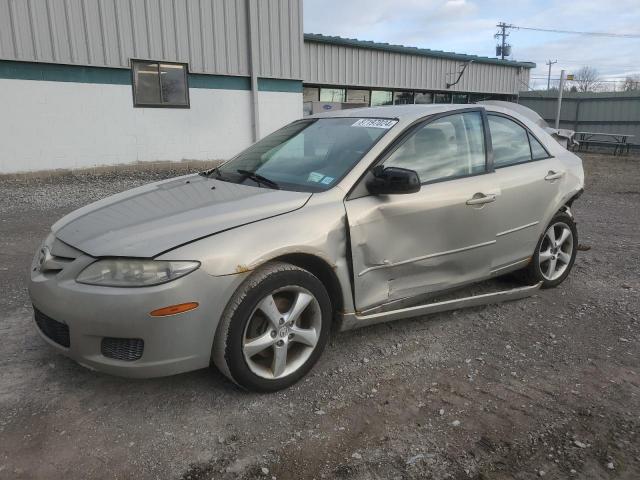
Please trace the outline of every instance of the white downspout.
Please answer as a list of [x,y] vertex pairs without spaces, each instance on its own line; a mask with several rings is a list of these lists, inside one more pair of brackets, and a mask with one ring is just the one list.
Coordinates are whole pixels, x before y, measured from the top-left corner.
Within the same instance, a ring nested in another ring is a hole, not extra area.
[[252,111],[253,133],[253,140],[254,142],[260,139],[259,103],[258,102],[258,47],[254,37],[258,35],[256,24],[256,20],[252,6],[254,2],[251,0],[246,0],[246,4],[248,19],[248,33],[249,63],[251,79]]

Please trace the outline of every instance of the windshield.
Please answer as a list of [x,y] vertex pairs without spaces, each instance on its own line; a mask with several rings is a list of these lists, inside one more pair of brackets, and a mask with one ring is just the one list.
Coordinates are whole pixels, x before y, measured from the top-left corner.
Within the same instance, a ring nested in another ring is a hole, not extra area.
[[314,192],[324,191],[336,184],[397,121],[388,119],[346,118],[325,118],[298,121],[286,126],[256,143],[211,173],[223,180],[239,183],[249,183],[269,188]]

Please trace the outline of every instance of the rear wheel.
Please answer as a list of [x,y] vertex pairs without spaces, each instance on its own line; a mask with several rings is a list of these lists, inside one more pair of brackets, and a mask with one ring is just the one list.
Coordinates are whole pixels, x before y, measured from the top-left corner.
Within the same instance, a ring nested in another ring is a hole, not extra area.
[[213,354],[214,363],[229,378],[246,389],[258,391],[273,391],[288,387],[304,376],[313,366],[321,354],[328,339],[332,314],[330,299],[322,283],[308,271],[286,263],[273,262],[256,271],[237,291],[224,314],[216,336]]
[[578,242],[578,236],[576,227],[572,217],[564,212],[558,212],[553,218],[537,244],[532,260],[528,266],[518,274],[525,280],[530,283],[542,282],[542,288],[552,288],[563,282],[569,274],[576,257]]

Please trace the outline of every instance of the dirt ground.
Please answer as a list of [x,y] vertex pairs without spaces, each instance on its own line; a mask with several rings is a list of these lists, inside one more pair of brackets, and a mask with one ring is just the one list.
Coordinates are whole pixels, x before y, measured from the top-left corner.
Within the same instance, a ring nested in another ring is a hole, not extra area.
[[639,479],[640,469],[640,158],[585,155],[587,190],[574,207],[582,244],[591,249],[580,251],[572,274],[562,286],[525,300],[392,323],[335,335],[316,368],[306,379],[290,389],[269,396],[242,392],[213,369],[153,380],[127,380],[89,371],[50,349],[35,331],[25,285],[31,256],[53,222],[68,211],[106,195],[176,173],[171,171],[64,175],[46,179],[0,178],[0,478],[129,479],[324,479],[531,479],[536,478]]

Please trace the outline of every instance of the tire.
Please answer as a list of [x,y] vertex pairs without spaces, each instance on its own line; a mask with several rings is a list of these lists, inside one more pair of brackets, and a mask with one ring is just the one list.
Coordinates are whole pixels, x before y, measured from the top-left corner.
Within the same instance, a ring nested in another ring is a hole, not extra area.
[[263,392],[272,392],[289,387],[308,373],[321,355],[328,340],[332,321],[332,305],[326,289],[320,280],[308,271],[293,265],[281,262],[270,262],[254,272],[236,291],[224,312],[217,330],[212,353],[213,361],[221,372],[238,385],[248,390]]
[[[560,210],[553,217],[538,242],[531,261],[527,267],[516,274],[520,279],[530,284],[542,282],[542,288],[552,288],[557,286],[567,278],[574,264],[577,252],[578,242],[578,235],[576,226],[572,216]],[[554,226],[553,233],[556,240],[562,240],[565,230],[569,230],[570,234],[559,247],[554,245],[549,234]],[[553,273],[550,269],[554,260],[555,267]]]

